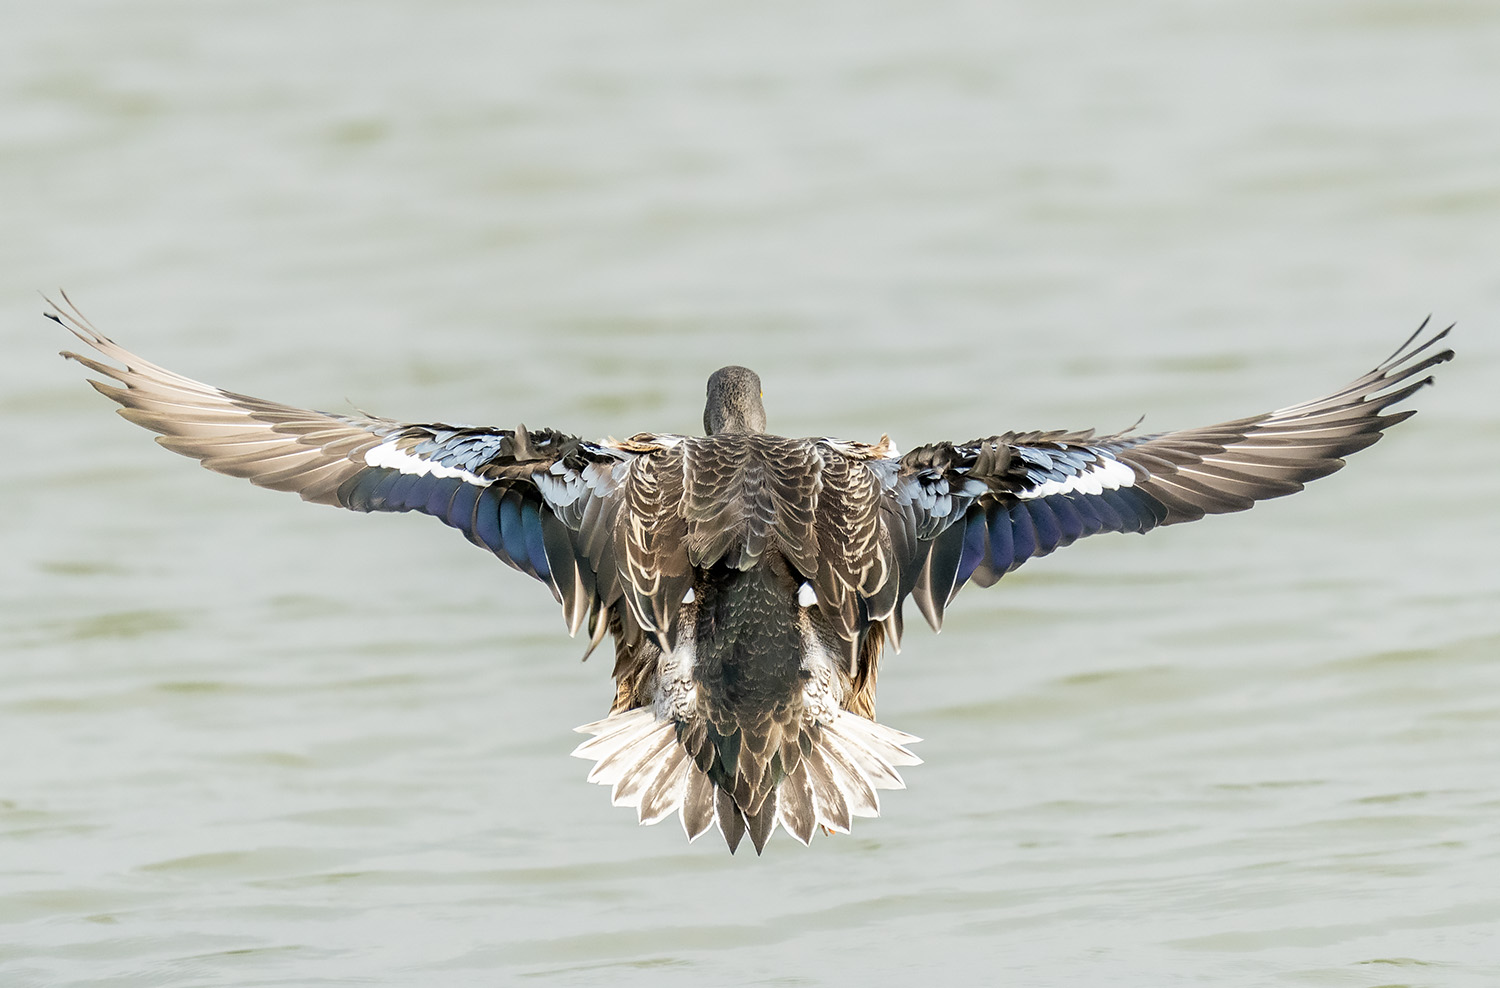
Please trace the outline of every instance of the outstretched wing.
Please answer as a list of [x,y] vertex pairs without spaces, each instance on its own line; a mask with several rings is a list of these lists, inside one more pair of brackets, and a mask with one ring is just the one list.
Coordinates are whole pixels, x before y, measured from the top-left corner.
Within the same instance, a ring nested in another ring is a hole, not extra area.
[[589,540],[585,514],[612,524],[613,511],[600,512],[598,502],[611,502],[635,451],[592,443],[550,430],[476,428],[443,424],[410,424],[368,415],[342,415],[302,409],[223,390],[189,379],[138,357],[96,331],[72,305],[55,306],[50,316],[120,368],[70,351],[63,354],[115,383],[91,379],[92,387],[119,404],[122,417],[157,433],[160,445],[198,460],[206,467],[271,489],[296,492],[306,500],[362,511],[420,511],[442,520],[511,566],[549,585],[562,606],[571,633],[591,616],[596,639],[604,634],[595,574],[611,550],[609,538]]
[[1290,494],[1344,466],[1344,457],[1376,442],[1387,428],[1415,414],[1413,410],[1385,412],[1433,380],[1418,375],[1453,356],[1452,349],[1434,349],[1452,327],[1423,339],[1426,323],[1378,367],[1324,398],[1204,428],[1146,435],[1127,432],[1096,438],[1092,432],[1011,433],[961,444],[942,443],[916,448],[903,457],[895,494],[909,512],[926,555],[912,569],[911,596],[935,629],[954,594],[969,580],[987,587],[1026,561],[1098,532],[1140,532],[1213,514],[1245,510],[1258,501]]

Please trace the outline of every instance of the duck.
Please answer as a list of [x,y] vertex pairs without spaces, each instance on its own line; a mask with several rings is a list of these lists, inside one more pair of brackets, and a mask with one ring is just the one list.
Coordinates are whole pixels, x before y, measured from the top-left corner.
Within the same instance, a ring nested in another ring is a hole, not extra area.
[[420,512],[552,590],[569,635],[587,635],[586,656],[611,639],[615,695],[605,717],[576,729],[589,736],[572,753],[593,763],[587,780],[609,787],[613,804],[634,809],[641,825],[677,816],[690,842],[716,827],[732,854],[747,834],[758,855],[778,827],[805,846],[817,832],[848,834],[855,819],[880,815],[880,792],[905,788],[900,769],[921,763],[911,749],[919,738],[876,721],[876,677],[886,647],[899,650],[909,600],[935,632],[962,587],[989,587],[1025,563],[1100,532],[1137,533],[1245,509],[1332,473],[1415,410],[1393,408],[1433,381],[1428,370],[1454,356],[1426,321],[1388,359],[1327,396],[1215,425],[1167,432],[1015,431],[900,450],[887,434],[872,443],[825,437],[791,438],[769,433],[761,379],[746,366],[724,366],[708,377],[702,435],[645,432],[593,441],[551,428],[494,428],[314,411],[217,388],[150,363],[98,332],[65,295],[46,312],[92,351],[61,353],[98,376],[88,380],[129,421],[158,434],[156,442],[215,471],[316,503],[362,512]]

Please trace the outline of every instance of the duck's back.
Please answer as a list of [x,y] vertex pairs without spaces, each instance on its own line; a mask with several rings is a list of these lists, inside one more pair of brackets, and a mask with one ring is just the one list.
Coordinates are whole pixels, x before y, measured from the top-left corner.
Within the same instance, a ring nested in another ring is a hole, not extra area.
[[599,735],[578,753],[600,760],[591,779],[616,784],[616,802],[640,806],[643,819],[659,818],[680,805],[690,837],[716,817],[732,847],[747,830],[759,848],[778,822],[805,842],[818,824],[846,831],[851,816],[877,813],[876,788],[900,785],[893,766],[916,760],[900,746],[911,738],[845,711],[872,679],[882,633],[869,615],[868,592],[891,582],[890,543],[880,506],[889,489],[890,471],[870,447],[751,434],[683,438],[636,464],[625,484],[627,517],[617,522],[623,575],[640,596],[638,608],[665,633],[616,650],[622,690],[613,717],[585,729]]

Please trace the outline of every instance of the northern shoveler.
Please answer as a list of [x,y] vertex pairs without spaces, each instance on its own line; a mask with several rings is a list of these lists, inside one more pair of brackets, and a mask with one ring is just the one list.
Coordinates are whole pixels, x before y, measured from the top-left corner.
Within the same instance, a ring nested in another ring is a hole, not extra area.
[[878,790],[904,787],[897,767],[919,763],[908,747],[917,738],[875,722],[876,674],[882,648],[901,643],[903,605],[908,596],[935,630],[955,593],[968,582],[987,587],[1026,561],[1098,532],[1142,532],[1292,493],[1335,469],[1413,411],[1386,411],[1432,380],[1422,373],[1453,356],[1424,325],[1378,367],[1324,398],[1205,428],[1159,433],[1011,432],[965,442],[935,442],[902,454],[887,436],[873,444],[826,438],[791,439],[767,433],[760,379],[745,367],[724,367],[709,377],[703,437],[642,432],[624,440],[589,441],[551,429],[469,427],[305,410],[204,385],[143,360],[97,332],[65,297],[51,316],[118,367],[67,351],[63,354],[115,383],[91,380],[126,419],[160,434],[157,442],[212,469],[315,502],[361,511],[420,511],[462,531],[472,542],[552,588],[571,635],[586,627],[590,652],[611,634],[617,694],[607,717],[577,729],[591,735],[573,754],[596,761],[588,780],[612,786],[614,804],[635,807],[642,824],[678,814],[690,841],[716,823],[732,852],[747,832],[759,853],[778,824],[804,845],[818,828],[847,833],[854,817],[879,815]]

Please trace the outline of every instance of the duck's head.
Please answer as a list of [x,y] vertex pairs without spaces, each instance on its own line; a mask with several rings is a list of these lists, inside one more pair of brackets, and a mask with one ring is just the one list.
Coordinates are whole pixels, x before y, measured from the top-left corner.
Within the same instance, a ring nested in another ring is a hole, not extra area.
[[762,401],[763,391],[759,376],[743,366],[730,365],[719,369],[710,376],[707,385],[707,399],[704,416],[704,427],[707,435],[726,433],[764,433],[766,428],[766,417]]

